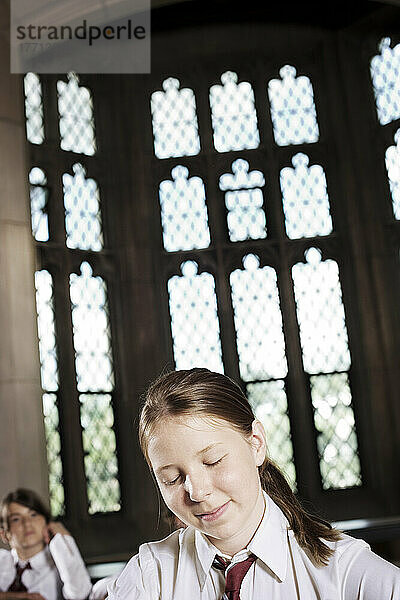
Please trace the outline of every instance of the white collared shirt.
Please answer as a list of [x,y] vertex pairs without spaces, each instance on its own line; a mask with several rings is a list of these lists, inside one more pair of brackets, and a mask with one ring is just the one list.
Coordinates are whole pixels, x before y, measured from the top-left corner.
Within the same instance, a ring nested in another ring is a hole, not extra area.
[[[28,560],[32,568],[24,571],[21,579],[29,593],[39,593],[47,600],[60,600],[64,598],[71,600],[83,600],[88,597],[91,590],[91,580],[77,546],[72,536],[58,533],[44,549]],[[17,561],[22,567],[28,562],[19,560],[15,551],[0,550],[0,591],[7,591],[15,578]]]
[[[288,530],[287,520],[277,505],[265,494],[266,510],[260,525],[248,547],[233,557],[232,562],[244,559],[250,552],[256,555],[257,559],[250,568],[243,581],[241,588],[241,600],[392,600],[400,598],[400,569],[372,553],[367,543],[346,535],[338,542],[325,542],[335,550],[327,566],[317,568],[297,542],[292,531]],[[108,600],[220,600],[224,590],[224,574],[211,566],[217,550],[203,534],[191,527],[173,533],[163,540],[140,545],[138,554],[131,559],[115,583],[109,587]]]

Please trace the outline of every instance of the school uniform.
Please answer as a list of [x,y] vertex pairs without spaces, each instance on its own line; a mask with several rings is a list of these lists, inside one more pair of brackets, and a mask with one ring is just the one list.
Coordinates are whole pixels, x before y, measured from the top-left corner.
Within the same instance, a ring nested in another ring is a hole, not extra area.
[[[232,557],[232,565],[253,553],[256,558],[241,583],[240,600],[392,600],[400,598],[400,569],[374,554],[366,542],[344,535],[339,542],[325,542],[335,550],[327,566],[317,567],[297,542],[283,513],[265,493],[266,509],[261,523],[247,548]],[[109,586],[108,600],[220,600],[223,596],[225,585],[225,574],[213,566],[215,556],[220,553],[202,533],[191,526],[173,533],[163,540],[140,545],[138,554],[131,559],[115,583]]]
[[28,561],[31,567],[24,570],[21,576],[21,580],[28,593],[39,593],[47,600],[83,600],[89,596],[92,587],[90,578],[78,548],[72,536],[57,533],[46,547],[27,561],[20,561],[15,550],[0,550],[0,591],[6,592],[15,580],[17,564],[24,567]]

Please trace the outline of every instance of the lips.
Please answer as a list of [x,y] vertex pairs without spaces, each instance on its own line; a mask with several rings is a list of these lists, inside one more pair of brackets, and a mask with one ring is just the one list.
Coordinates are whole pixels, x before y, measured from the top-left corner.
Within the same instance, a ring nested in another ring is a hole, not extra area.
[[209,512],[196,515],[199,518],[204,521],[209,522],[215,521],[223,515],[227,509],[229,505],[230,501],[226,502],[226,503],[214,510]]

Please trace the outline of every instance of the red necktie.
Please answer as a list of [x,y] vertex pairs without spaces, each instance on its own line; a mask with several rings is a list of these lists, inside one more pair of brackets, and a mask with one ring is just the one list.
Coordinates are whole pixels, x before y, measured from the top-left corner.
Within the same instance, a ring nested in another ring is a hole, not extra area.
[[[240,589],[243,579],[257,557],[251,554],[248,558],[233,565],[226,574],[225,595],[228,600],[240,600]],[[229,564],[222,558],[217,555],[216,556],[213,563],[213,567],[220,570],[226,571]]]
[[21,578],[24,571],[32,568],[29,562],[28,561],[24,567],[22,567],[18,564],[17,563],[16,570],[16,575],[14,580],[10,586],[9,587],[7,591],[14,592],[26,592],[27,590],[26,586],[23,584]]

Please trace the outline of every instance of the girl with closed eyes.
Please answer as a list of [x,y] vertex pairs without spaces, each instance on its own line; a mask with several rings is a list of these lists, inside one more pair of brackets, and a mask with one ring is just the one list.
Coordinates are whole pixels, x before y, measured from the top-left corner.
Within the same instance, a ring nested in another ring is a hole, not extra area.
[[143,544],[116,581],[109,589],[109,600],[386,600],[400,597],[400,570],[371,552],[367,543],[342,534],[320,519],[304,511],[279,469],[267,457],[265,433],[240,388],[226,376],[202,368],[165,374],[153,383],[147,392],[141,414],[139,428],[140,444],[166,505],[185,526],[161,541]]

